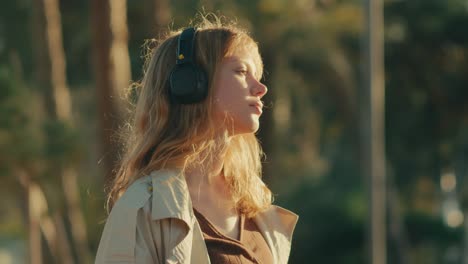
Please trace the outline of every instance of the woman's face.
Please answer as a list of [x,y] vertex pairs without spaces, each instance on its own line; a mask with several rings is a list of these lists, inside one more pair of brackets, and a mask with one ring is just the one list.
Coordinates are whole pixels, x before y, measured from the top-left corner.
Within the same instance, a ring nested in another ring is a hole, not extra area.
[[226,124],[225,129],[228,129],[230,135],[256,132],[259,127],[259,118],[262,113],[263,104],[260,99],[267,93],[267,87],[259,81],[261,77],[259,73],[262,72],[260,61],[260,56],[256,48],[247,49],[245,48],[240,49],[238,48],[223,59],[218,68],[214,78],[214,104],[216,124]]

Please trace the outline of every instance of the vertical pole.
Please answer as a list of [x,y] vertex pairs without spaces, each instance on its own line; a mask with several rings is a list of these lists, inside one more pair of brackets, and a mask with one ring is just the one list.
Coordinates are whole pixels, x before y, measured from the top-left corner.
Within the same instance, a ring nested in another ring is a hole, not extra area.
[[43,264],[42,246],[42,242],[40,228],[40,207],[35,199],[37,195],[37,191],[35,187],[32,183],[28,181],[26,187],[27,185],[28,197],[28,207],[29,245],[29,264]]
[[[465,249],[463,255],[463,264],[468,264],[468,254],[467,250],[468,246],[468,222],[465,218],[464,225],[464,247]],[[464,217],[467,217],[468,215],[468,211],[465,210],[464,213]]]
[[361,114],[362,122],[362,132],[361,137],[363,156],[362,162],[366,178],[369,180],[369,236],[370,258],[372,264],[386,264],[386,194],[385,171],[385,142],[384,129],[385,113],[384,115],[385,103],[384,70],[383,11],[383,0],[365,0],[366,33],[364,49],[366,70],[364,72],[366,81]]

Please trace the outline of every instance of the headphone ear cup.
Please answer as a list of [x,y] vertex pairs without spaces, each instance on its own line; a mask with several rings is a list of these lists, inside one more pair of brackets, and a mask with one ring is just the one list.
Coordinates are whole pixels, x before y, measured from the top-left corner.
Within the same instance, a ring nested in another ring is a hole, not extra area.
[[207,80],[205,72],[198,67],[191,63],[187,63],[185,64],[180,64],[175,66],[170,75],[170,95],[171,101],[181,104],[189,104],[196,103],[200,102],[205,99],[207,94],[208,88]]
[[208,87],[208,80],[207,75],[205,71],[198,67],[196,67],[197,71],[197,81],[198,89],[200,96],[198,100],[198,101],[202,101],[207,97],[209,85]]

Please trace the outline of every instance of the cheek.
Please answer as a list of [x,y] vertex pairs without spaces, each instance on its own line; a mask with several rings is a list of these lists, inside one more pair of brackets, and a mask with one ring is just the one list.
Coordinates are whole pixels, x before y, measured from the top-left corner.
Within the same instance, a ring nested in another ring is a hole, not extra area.
[[215,114],[219,120],[223,120],[227,115],[241,123],[245,122],[244,118],[245,119],[248,114],[247,99],[246,99],[249,95],[249,91],[247,88],[247,84],[244,83],[242,79],[232,74],[232,72],[222,72],[219,77],[214,83],[213,89],[215,89],[214,94],[214,108]]
[[213,88],[214,88],[214,110],[217,116],[222,116],[227,112],[228,112],[230,107],[229,106],[230,101],[229,99],[231,95],[230,90],[227,83],[222,80],[217,80]]
[[224,112],[227,111],[231,110],[236,104],[239,100],[239,95],[238,90],[236,93],[236,87],[231,80],[222,79],[217,82],[216,82],[214,87],[215,91],[214,95],[216,108]]

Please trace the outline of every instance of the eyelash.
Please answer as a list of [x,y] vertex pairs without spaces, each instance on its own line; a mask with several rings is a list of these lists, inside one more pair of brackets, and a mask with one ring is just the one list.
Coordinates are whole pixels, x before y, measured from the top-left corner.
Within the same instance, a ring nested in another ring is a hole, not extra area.
[[248,72],[247,70],[237,70],[236,72],[240,74],[246,75]]

